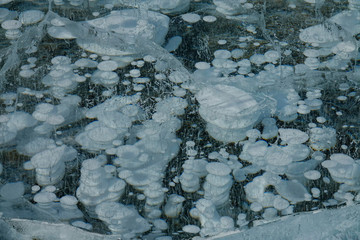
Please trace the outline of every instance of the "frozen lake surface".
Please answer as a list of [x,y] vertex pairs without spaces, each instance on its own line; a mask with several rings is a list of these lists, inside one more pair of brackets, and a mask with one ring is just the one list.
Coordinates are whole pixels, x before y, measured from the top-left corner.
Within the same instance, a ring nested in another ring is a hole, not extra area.
[[0,3],[0,238],[5,239],[232,239],[354,239],[359,235],[360,169],[360,71],[359,64],[360,0],[278,0],[274,1],[244,0],[231,1],[223,0],[6,0]]

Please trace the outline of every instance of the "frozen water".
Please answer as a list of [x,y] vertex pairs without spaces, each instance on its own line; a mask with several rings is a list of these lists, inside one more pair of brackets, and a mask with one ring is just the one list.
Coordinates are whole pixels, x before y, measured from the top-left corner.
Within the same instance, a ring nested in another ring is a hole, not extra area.
[[25,191],[24,184],[21,182],[16,182],[14,183],[8,183],[2,186],[0,190],[0,194],[3,199],[7,201],[11,201],[19,198],[22,197]]
[[[342,208],[334,210],[325,210],[314,213],[309,213],[285,217],[248,230],[229,233],[222,236],[210,238],[213,239],[223,240],[240,239],[259,239],[266,238],[269,236],[279,239],[285,238],[298,239],[335,239],[340,238],[351,239],[355,238],[359,233],[358,229],[359,225],[357,216],[359,209],[359,205],[347,208]],[[294,231],[298,226],[302,226],[295,231]]]
[[[8,1],[1,1],[0,22],[3,30],[0,34],[0,148],[0,239],[11,239],[167,239],[215,238],[220,234],[249,239],[276,238],[310,238],[309,233],[317,239],[354,239],[357,234],[357,207],[360,201],[359,132],[359,68],[358,63],[359,1],[264,1],[228,0],[199,1],[181,0],[100,0]],[[236,230],[236,235],[227,235]]]

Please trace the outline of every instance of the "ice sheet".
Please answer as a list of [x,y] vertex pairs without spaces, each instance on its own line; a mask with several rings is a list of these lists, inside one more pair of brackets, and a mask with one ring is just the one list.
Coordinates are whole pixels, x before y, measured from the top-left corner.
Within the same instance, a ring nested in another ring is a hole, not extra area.
[[248,230],[241,231],[237,231],[220,235],[209,239],[225,240],[242,239],[252,240],[267,239],[271,236],[271,239],[286,239],[301,240],[305,239],[309,240],[334,239],[356,239],[360,234],[360,205],[346,207],[332,210],[321,210],[316,212],[299,214],[280,218],[279,220],[262,225],[254,227]]

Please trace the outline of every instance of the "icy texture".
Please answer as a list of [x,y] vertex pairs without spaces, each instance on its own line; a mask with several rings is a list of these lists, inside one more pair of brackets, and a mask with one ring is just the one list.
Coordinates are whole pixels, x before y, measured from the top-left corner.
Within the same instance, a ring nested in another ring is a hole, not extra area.
[[238,1],[234,0],[229,1],[219,0],[213,0],[213,1],[216,6],[216,10],[226,15],[235,15],[241,12],[242,8],[242,4],[246,2],[247,1],[242,0]]
[[[147,11],[145,19],[142,19],[141,12],[129,9],[129,10],[114,11],[109,15],[103,18],[87,21],[86,24],[104,31],[112,31],[124,35],[122,40],[129,44],[134,44],[137,38],[149,39],[158,44],[162,43],[167,32],[169,19],[164,15],[153,12]],[[134,54],[138,52],[120,52],[110,47],[103,46],[88,40],[78,38],[77,43],[83,48],[91,52],[95,52],[99,54],[110,55],[123,55]]]
[[324,150],[332,148],[336,143],[336,133],[335,129],[331,128],[321,128],[315,127],[317,128],[312,128],[310,131],[310,140],[311,144],[310,146],[315,150]]
[[14,183],[8,183],[2,186],[0,190],[0,194],[3,199],[7,201],[11,201],[19,198],[22,197],[25,191],[25,190],[23,182],[16,182]]
[[[76,227],[70,226],[69,224],[57,223],[50,223],[41,221],[21,219],[13,219],[8,222],[1,220],[2,227],[0,231],[5,231],[5,233],[1,232],[0,233],[8,239],[27,240],[33,238],[44,238],[48,239],[59,240],[65,237],[70,239],[73,238],[81,240],[117,240],[121,236],[117,235],[112,236],[110,235],[104,235],[90,232],[82,230]],[[12,232],[13,228],[8,225],[17,227],[22,229],[21,233],[13,231]]]
[[103,150],[108,149],[114,147],[113,142],[117,140],[121,142],[128,131],[128,128],[132,126],[132,121],[137,120],[136,118],[128,114],[121,112],[128,104],[135,103],[139,100],[139,96],[135,96],[129,97],[123,97],[119,96],[115,97],[109,99],[103,103],[96,106],[90,109],[86,113],[87,118],[97,118],[99,121],[94,121],[89,124],[85,127],[85,131],[76,136],[76,141],[81,144],[83,149],[86,149],[90,151]]
[[179,195],[173,194],[171,195],[170,195],[164,208],[164,212],[166,216],[170,218],[174,218],[178,217],[182,210],[182,204],[185,200],[185,198]]
[[232,183],[232,177],[228,174],[230,174],[231,170],[226,164],[222,163],[208,163],[206,166],[206,170],[208,171],[208,175],[206,176],[206,180],[203,187],[205,192],[203,197],[212,201],[215,206],[220,206],[224,204],[228,201],[229,197],[229,193]]
[[71,61],[68,57],[64,56],[58,56],[52,59],[52,65],[53,63],[52,69],[47,76],[42,79],[43,84],[50,87],[50,90],[56,97],[61,98],[67,93],[70,92],[76,88],[79,82],[84,82],[85,78],[74,73],[73,70],[73,65],[71,65]]
[[[348,1],[349,6],[334,0],[322,1],[197,1],[161,0],[137,1],[55,0],[50,2],[16,1],[0,8],[0,21],[2,28],[0,56],[1,64],[0,125],[1,169],[0,206],[1,218],[0,238],[22,238],[117,239],[182,239],[214,236],[238,229],[245,232],[263,228],[261,224],[278,219],[286,215],[346,204],[349,208],[360,202],[358,111],[359,93],[358,38],[359,31],[358,1]],[[276,239],[282,228],[274,227],[276,231],[265,237]],[[278,238],[292,238],[290,232]],[[90,231],[85,232],[70,225]],[[20,233],[12,231],[10,225]]]
[[130,0],[120,0],[116,2],[118,2],[127,6],[134,7],[144,8],[153,10],[158,11],[160,10],[162,13],[167,14],[176,14],[187,11],[189,7],[190,1],[191,0],[147,0],[149,1],[143,0],[138,1],[135,3]]
[[58,183],[63,177],[65,173],[65,161],[71,161],[77,157],[77,151],[71,147],[66,146],[62,145],[64,146],[56,147],[49,149],[45,150],[34,155],[31,159],[31,164],[35,167],[36,171],[36,177],[38,185],[49,185]]
[[107,201],[117,201],[121,197],[124,192],[125,186],[126,185],[124,181],[116,178],[110,174],[105,171],[104,165],[106,161],[105,156],[101,155],[95,158],[91,159],[84,160],[82,164],[81,173],[80,184],[76,192],[78,198],[88,209],[93,211],[96,206],[101,203]]
[[[290,216],[284,218],[261,226],[240,232],[235,232],[212,238],[213,239],[223,240],[238,239],[259,239],[266,238],[269,236],[279,239],[285,238],[298,239],[322,239],[355,238],[359,233],[359,224],[357,215],[359,214],[359,206],[352,206],[354,207],[344,208],[333,210],[325,210],[314,213],[306,213],[298,215]],[[293,231],[297,226],[302,226],[297,231]]]
[[360,176],[360,165],[354,161],[355,160],[348,156],[347,155],[338,153],[339,154],[334,154],[330,156],[330,160],[324,161],[322,164],[322,166],[328,169],[332,177],[336,182],[340,183],[344,183],[348,185],[358,185],[359,180]]
[[237,141],[245,139],[245,133],[257,120],[260,114],[258,111],[258,103],[251,95],[240,89],[225,85],[216,85],[213,87],[208,87],[201,90],[196,96],[200,104],[199,114],[208,122],[207,129],[214,138],[220,141]]
[[184,162],[183,166],[182,166],[184,170],[180,177],[180,181],[183,191],[188,192],[196,192],[200,187],[200,177],[204,177],[206,174],[205,166],[207,165],[207,162],[203,160],[199,159],[189,159]]
[[234,222],[232,218],[225,216],[221,218],[211,200],[201,199],[196,202],[196,208],[193,208],[190,213],[193,217],[199,219],[202,227],[200,231],[200,236],[213,236],[218,234],[222,232],[232,231],[234,227]]
[[100,219],[104,221],[108,224],[109,229],[113,232],[117,234],[121,234],[123,238],[128,239],[134,238],[135,236],[147,231],[150,229],[150,224],[143,218],[138,214],[136,210],[131,207],[128,207],[116,202],[105,202],[98,205],[95,210]]

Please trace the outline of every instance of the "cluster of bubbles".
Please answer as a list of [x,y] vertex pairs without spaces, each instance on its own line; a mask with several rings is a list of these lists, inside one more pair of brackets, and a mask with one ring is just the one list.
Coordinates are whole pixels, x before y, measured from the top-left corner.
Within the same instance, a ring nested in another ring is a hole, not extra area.
[[[179,1],[142,1],[53,0],[45,4],[27,0],[23,4],[9,0],[1,1],[0,16],[2,40],[0,79],[1,99],[0,120],[0,144],[3,153],[0,162],[0,211],[6,220],[18,217],[20,207],[23,218],[50,222],[54,221],[114,237],[152,239],[203,238],[238,229],[242,230],[297,212],[341,205],[352,205],[360,201],[359,122],[358,65],[359,1],[351,0],[344,9],[335,9],[327,19],[297,31],[297,42],[276,39],[266,28],[263,3],[247,0]],[[299,1],[282,1],[288,10],[298,14],[301,8],[313,9],[318,21],[324,1]],[[189,44],[196,39],[204,43],[204,34],[210,34],[212,39],[194,51]],[[236,27],[235,34],[218,35],[228,23]],[[275,3],[268,8],[269,14],[278,7]],[[335,8],[338,1],[329,0],[330,4]],[[201,58],[203,52],[210,52],[205,58]],[[34,9],[23,11],[30,6]]]

